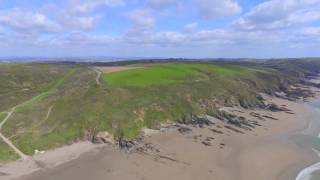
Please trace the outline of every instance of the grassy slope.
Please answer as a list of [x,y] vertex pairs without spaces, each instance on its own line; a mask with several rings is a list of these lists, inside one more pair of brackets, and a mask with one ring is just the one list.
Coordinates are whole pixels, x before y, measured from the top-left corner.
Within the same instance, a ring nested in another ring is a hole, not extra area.
[[[59,145],[61,145],[71,141],[80,136],[79,134],[74,134],[72,133],[78,129],[72,125],[76,123],[76,116],[72,116],[72,120],[69,120],[67,115],[61,117],[59,114],[69,110],[72,107],[65,107],[56,111],[61,101],[61,105],[65,105],[68,103],[64,103],[65,98],[71,98],[75,99],[82,97],[77,95],[77,93],[81,93],[85,86],[89,86],[87,83],[92,80],[94,81],[95,73],[90,70],[81,68],[67,68],[66,71],[62,77],[52,82],[52,86],[50,88],[19,105],[13,114],[3,128],[3,133],[13,141],[15,145],[21,149],[24,152],[31,155],[35,149],[45,149]],[[63,132],[65,126],[69,129]],[[77,103],[70,105],[71,106],[77,106]],[[79,114],[79,109],[77,109],[77,110]],[[88,79],[81,79],[86,78]]]
[[5,162],[15,160],[17,160],[19,157],[9,146],[2,141],[2,139],[0,139],[0,162]]
[[[101,86],[95,85],[95,72],[87,68],[78,67],[77,69],[66,66],[48,65],[49,69],[57,69],[61,72],[59,78],[45,77],[52,80],[47,82],[46,89],[34,95],[36,100],[27,101],[28,106],[23,106],[22,110],[15,112],[3,128],[4,134],[8,137],[25,153],[32,154],[35,149],[44,150],[72,142],[84,136],[88,131],[97,132],[103,130],[107,130],[117,135],[122,131],[127,138],[135,137],[142,127],[156,128],[161,122],[177,120],[192,113],[196,114],[215,113],[218,107],[225,105],[240,104],[245,107],[261,106],[261,102],[256,97],[257,92],[268,92],[280,89],[280,84],[291,80],[290,78],[273,69],[250,68],[238,66],[211,64],[169,64],[108,74],[102,75],[106,83]],[[48,111],[50,113],[47,119]]]
[[[6,143],[5,144],[1,138],[0,140],[0,162],[7,162],[5,161],[15,160],[19,158],[19,157]],[[0,113],[0,123],[7,115],[6,113]]]
[[[105,113],[109,113],[108,119],[113,120],[112,127],[119,127],[124,130],[127,137],[133,137],[141,127],[156,127],[160,122],[176,120],[181,117],[190,115],[192,113],[207,113],[207,111],[215,111],[217,107],[215,105],[210,105],[210,101],[215,101],[221,104],[227,103],[232,104],[237,104],[241,102],[244,106],[254,106],[259,104],[255,96],[256,89],[262,90],[275,88],[270,84],[274,83],[276,87],[279,81],[277,76],[268,73],[259,69],[252,69],[243,67],[235,66],[200,64],[170,64],[125,71],[108,74],[104,74],[103,77],[106,82],[112,88],[109,88],[110,94],[118,94],[109,97],[112,101],[105,106]],[[271,81],[267,82],[261,81],[260,75],[271,75]],[[252,89],[247,86],[251,83]],[[124,122],[120,119],[128,119]],[[204,104],[208,104],[204,109]]]
[[7,115],[7,113],[0,113],[0,123]]
[[27,64],[29,65],[21,64],[0,64],[0,112],[4,111],[18,104],[23,102],[40,93],[47,90],[50,86],[51,87],[54,80],[64,76],[68,67],[64,66],[56,66],[41,64]]

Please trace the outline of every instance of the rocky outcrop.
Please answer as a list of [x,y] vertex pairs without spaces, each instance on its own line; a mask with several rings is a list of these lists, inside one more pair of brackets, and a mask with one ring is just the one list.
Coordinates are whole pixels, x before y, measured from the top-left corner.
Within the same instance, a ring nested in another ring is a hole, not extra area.
[[179,124],[191,125],[200,127],[201,128],[205,126],[209,126],[214,124],[215,119],[214,118],[207,115],[203,116],[190,115],[192,116],[188,117],[184,117],[179,120],[178,121]]
[[290,112],[291,110],[285,107],[281,107],[273,103],[269,104],[266,106],[266,109],[271,111],[274,112],[280,112],[281,111]]
[[96,144],[102,144],[104,143],[109,144],[113,144],[115,143],[113,135],[109,133],[106,131],[102,132],[100,132],[95,135],[93,135],[92,140],[93,143]]

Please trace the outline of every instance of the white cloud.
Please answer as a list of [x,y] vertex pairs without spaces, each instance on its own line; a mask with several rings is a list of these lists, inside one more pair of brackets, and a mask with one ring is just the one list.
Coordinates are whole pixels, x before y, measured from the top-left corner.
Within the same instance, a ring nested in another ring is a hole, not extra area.
[[243,46],[255,44],[273,44],[280,43],[286,41],[285,37],[282,33],[266,32],[261,31],[259,32],[237,31],[233,30],[219,29],[211,29],[207,30],[202,30],[194,31],[191,33],[185,31],[183,32],[176,32],[172,31],[164,32],[150,32],[142,34],[133,34],[129,37],[124,37],[123,41],[124,43],[135,44],[138,46],[143,45],[164,46],[168,46],[177,48],[177,46],[182,47],[205,47],[208,45],[215,46],[219,47],[236,45]]
[[103,6],[114,7],[126,5],[125,4],[123,0],[69,0],[66,7],[62,8],[57,8],[57,17],[58,15],[57,21],[60,23],[65,27],[73,29],[84,30],[89,30],[95,27],[95,26],[98,22],[100,18],[98,14],[93,12],[97,9],[97,8]]
[[16,9],[12,9],[4,10],[0,11],[0,24],[5,27],[9,27],[14,31],[34,33],[51,32],[57,32],[61,30],[61,26],[47,17],[47,16],[41,13],[37,12],[26,11],[18,8],[14,8]]
[[197,22],[193,22],[193,23],[188,24],[184,27],[184,31],[188,33],[191,33],[195,31],[198,27],[198,23]]
[[70,12],[73,13],[79,14],[80,13],[87,13],[91,12],[96,8],[99,6],[111,6],[109,7],[121,6],[125,4],[123,0],[70,0],[69,4]]
[[54,37],[56,38],[45,39],[38,41],[38,44],[43,44],[41,45],[47,46],[49,45],[58,47],[75,46],[80,46],[78,45],[85,46],[105,46],[112,45],[117,42],[120,41],[116,38],[105,35],[98,35],[85,33],[79,32],[75,32],[66,35],[60,36]]
[[139,9],[128,13],[127,15],[130,20],[132,21],[133,25],[131,29],[130,28],[130,33],[134,34],[135,33],[143,33],[153,28],[155,24],[155,20],[153,16],[151,11],[147,9]]
[[288,27],[293,25],[307,23],[315,21],[320,20],[320,0],[271,0],[260,4],[256,6],[249,12],[243,17],[239,19],[235,22],[235,26],[241,29],[247,30],[268,29],[276,29]]
[[148,3],[148,4],[151,8],[159,10],[164,9],[177,5],[178,1],[179,0],[149,0]]
[[205,19],[210,19],[222,17],[235,15],[241,12],[242,10],[241,6],[234,0],[194,0],[198,9],[199,16]]
[[300,32],[301,35],[310,36],[319,36],[320,39],[320,27],[305,27],[307,28],[303,28]]
[[59,14],[59,18],[57,20],[61,25],[67,29],[84,30],[89,30],[95,27],[95,26],[98,22],[100,18],[98,15],[77,15],[69,14],[66,12],[61,12],[61,14]]

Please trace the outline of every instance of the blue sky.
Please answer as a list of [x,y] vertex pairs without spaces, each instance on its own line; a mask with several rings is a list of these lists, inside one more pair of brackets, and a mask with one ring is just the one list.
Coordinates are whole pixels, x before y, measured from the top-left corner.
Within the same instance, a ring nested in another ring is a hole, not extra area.
[[50,57],[73,56],[106,56],[129,57],[175,57],[198,58],[213,58],[222,57],[226,58],[243,57],[261,58],[292,57],[309,57],[320,56],[320,0],[186,0],[0,0],[0,56],[45,56]]

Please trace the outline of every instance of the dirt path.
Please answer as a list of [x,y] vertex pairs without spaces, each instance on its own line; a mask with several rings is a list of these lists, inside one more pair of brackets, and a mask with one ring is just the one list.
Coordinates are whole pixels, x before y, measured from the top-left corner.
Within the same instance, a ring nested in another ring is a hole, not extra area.
[[23,159],[27,159],[25,158],[29,157],[22,152],[7,138],[1,133],[1,129],[2,127],[11,116],[14,113],[15,107],[13,108],[8,112],[6,117],[4,119],[0,124],[0,138],[9,146]]
[[13,113],[15,109],[15,107],[13,108],[8,112],[7,111],[7,115],[0,124],[0,131],[2,127],[5,123],[10,117]]
[[0,131],[0,136],[6,144],[10,146],[21,158],[22,159],[26,159],[29,157],[26,155],[22,152],[14,145],[13,144],[11,141],[4,136],[3,135]]
[[45,121],[48,120],[49,117],[51,112],[54,105],[53,105],[50,107],[49,108],[45,118]]
[[95,68],[91,68],[97,73],[96,80],[97,85],[100,85],[101,84],[100,79],[102,72],[99,70]]

